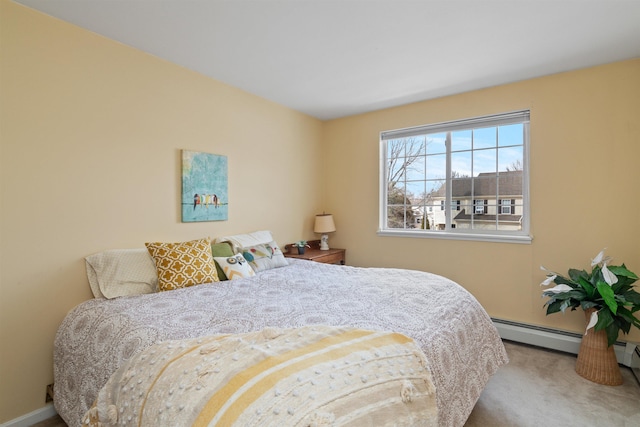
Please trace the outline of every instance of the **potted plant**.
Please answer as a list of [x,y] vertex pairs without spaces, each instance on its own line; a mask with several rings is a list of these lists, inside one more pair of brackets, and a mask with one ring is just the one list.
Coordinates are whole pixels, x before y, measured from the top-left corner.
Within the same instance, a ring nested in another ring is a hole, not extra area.
[[[591,261],[591,271],[569,269],[567,277],[541,267],[547,273],[547,277],[540,285],[545,286],[555,283],[555,287],[543,290],[543,296],[549,297],[545,304],[547,308],[547,315],[564,311],[568,308],[575,310],[579,307],[584,309],[587,325],[578,356],[576,371],[583,377],[602,384],[616,385],[621,384],[622,380],[612,346],[616,341],[620,330],[628,334],[632,326],[640,328],[640,321],[633,313],[640,311],[640,294],[633,289],[634,283],[639,278],[636,274],[628,270],[624,264],[617,266],[609,264],[612,258],[604,256],[604,249]],[[608,362],[604,363],[605,358]]]
[[292,244],[291,246],[297,248],[298,254],[302,255],[303,254],[305,253],[305,248],[310,248],[310,246],[308,245],[306,240],[301,240],[297,242]]

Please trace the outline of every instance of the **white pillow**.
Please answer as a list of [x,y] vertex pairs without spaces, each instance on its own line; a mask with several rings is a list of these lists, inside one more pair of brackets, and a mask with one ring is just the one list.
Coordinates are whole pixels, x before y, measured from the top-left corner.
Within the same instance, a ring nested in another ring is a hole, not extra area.
[[214,243],[229,242],[231,245],[234,253],[239,253],[241,248],[268,243],[274,240],[270,231],[266,230],[258,231],[246,234],[241,234],[223,237],[216,238]]
[[157,274],[154,261],[145,247],[140,249],[122,249],[108,250],[85,257],[87,274],[91,289],[95,298],[112,298],[157,292]]
[[233,280],[242,278],[255,276],[255,272],[245,258],[240,254],[236,254],[229,257],[214,257],[215,262],[219,265],[229,280]]
[[270,241],[272,242],[241,248],[239,251],[251,265],[254,271],[257,272],[268,270],[274,268],[286,266],[289,265],[283,253],[275,241]]

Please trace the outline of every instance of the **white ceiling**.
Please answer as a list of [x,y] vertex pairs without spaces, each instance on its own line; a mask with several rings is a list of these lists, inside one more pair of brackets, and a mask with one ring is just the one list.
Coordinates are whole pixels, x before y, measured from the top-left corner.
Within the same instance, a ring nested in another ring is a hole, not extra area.
[[262,97],[322,119],[330,119],[594,65],[640,57],[640,0],[259,0],[15,0],[20,3]]

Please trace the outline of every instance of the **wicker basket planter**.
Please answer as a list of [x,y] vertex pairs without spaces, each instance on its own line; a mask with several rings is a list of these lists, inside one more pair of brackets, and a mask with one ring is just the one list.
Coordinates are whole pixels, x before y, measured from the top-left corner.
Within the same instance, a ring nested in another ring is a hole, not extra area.
[[[613,346],[608,346],[607,337],[605,330],[594,331],[594,328],[590,328],[582,339],[575,368],[577,373],[584,378],[596,383],[605,385],[614,386],[621,385],[623,380]],[[594,309],[585,310],[585,316],[588,322]]]

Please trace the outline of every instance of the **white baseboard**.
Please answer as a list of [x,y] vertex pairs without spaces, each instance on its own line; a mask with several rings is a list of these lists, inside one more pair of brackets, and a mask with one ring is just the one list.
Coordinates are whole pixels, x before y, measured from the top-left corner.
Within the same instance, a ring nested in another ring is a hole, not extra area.
[[[578,354],[582,336],[576,333],[535,326],[522,323],[503,320],[502,319],[492,318],[493,322],[502,338],[508,340],[550,349],[574,354]],[[625,366],[632,368],[637,378],[640,371],[640,347],[633,343],[618,342],[613,346],[619,363]]]
[[29,427],[39,422],[43,421],[56,415],[57,413],[52,403],[51,403],[41,408],[19,417],[2,424],[0,424],[0,427]]

